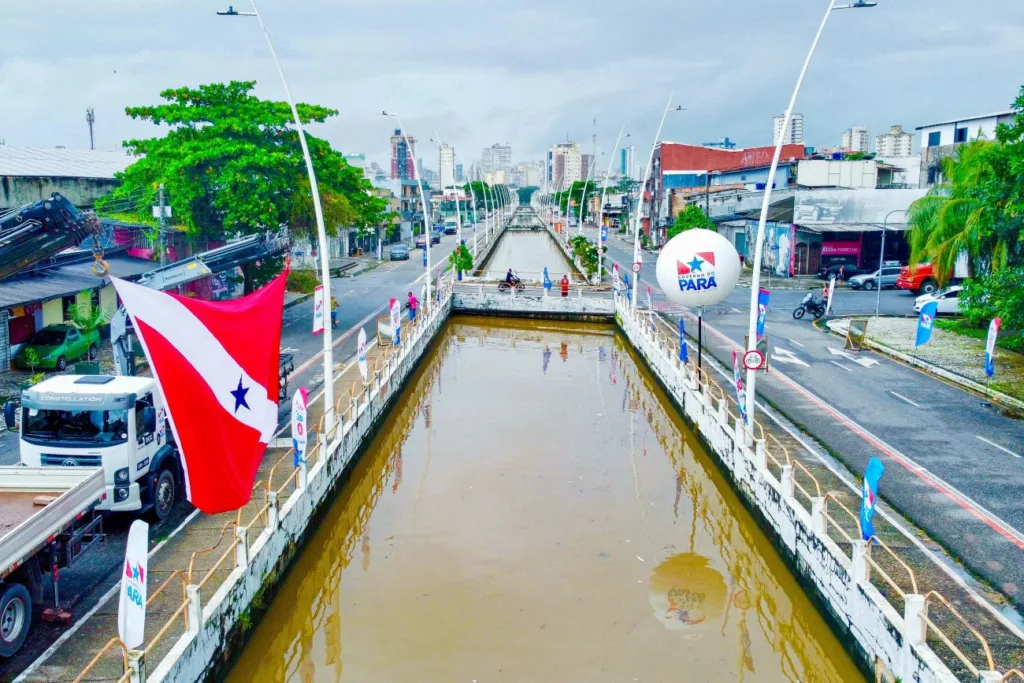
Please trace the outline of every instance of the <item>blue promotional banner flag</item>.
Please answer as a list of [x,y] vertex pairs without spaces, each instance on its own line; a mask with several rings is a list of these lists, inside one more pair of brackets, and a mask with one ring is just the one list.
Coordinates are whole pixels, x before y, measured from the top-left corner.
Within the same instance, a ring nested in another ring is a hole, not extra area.
[[985,372],[988,377],[994,376],[994,365],[995,347],[1001,325],[1001,318],[996,317],[991,321],[986,342],[985,365]]
[[733,377],[736,394],[737,406],[745,425],[749,423],[746,410],[746,399],[745,386],[742,377],[740,358],[738,353],[733,351],[733,367],[734,373]]
[[860,513],[860,523],[863,540],[868,540],[875,535],[872,519],[877,503],[878,482],[884,471],[884,464],[877,458],[872,456],[867,466],[863,482],[863,495]]
[[680,316],[679,325],[679,360],[684,363],[688,362],[688,351],[685,336],[685,326],[684,319]]
[[549,290],[551,289],[552,285],[549,275],[548,268],[544,266],[543,273],[543,285],[544,289]]
[[762,339],[764,335],[766,318],[767,314],[770,296],[770,290],[763,289],[759,289],[758,300],[758,312],[756,324],[756,335],[758,342]]
[[915,343],[915,347],[919,347],[929,341],[934,325],[935,317],[937,313],[937,301],[931,301],[922,306],[920,312]]

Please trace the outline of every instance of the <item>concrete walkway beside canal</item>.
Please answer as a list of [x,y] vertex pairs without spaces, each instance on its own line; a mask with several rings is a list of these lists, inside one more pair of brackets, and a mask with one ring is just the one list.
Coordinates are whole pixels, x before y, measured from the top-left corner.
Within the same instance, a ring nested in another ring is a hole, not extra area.
[[[266,502],[265,494],[257,486],[252,500],[237,513],[207,515],[195,510],[166,542],[151,551],[148,586],[151,601],[147,609],[146,644],[151,649],[147,654],[147,669],[151,672],[185,631],[184,615],[179,614],[173,619],[183,602],[184,583],[202,583],[202,593],[207,601],[225,581],[235,566],[233,552],[224,553],[233,544],[235,524],[249,525],[248,540],[250,546],[265,526],[265,517],[257,514]],[[114,586],[112,597],[98,605],[94,612],[77,622],[53,648],[52,654],[36,669],[28,672],[19,680],[35,682],[72,681],[117,633],[118,592]],[[257,482],[264,481],[274,490],[286,485],[295,472],[289,435],[282,430],[268,448],[258,471]],[[123,674],[120,648],[114,647],[102,656],[85,681],[117,681]],[[351,388],[362,384],[357,364],[352,359],[345,363],[336,363],[335,397],[341,400]],[[315,426],[320,423],[324,408],[322,392],[310,398],[309,424]],[[370,366],[385,353],[375,344],[368,349],[368,362]],[[279,499],[282,506],[295,486],[291,485],[282,492]],[[403,322],[403,331],[411,332],[412,325],[407,320]],[[162,637],[154,643],[156,636],[166,627]],[[310,447],[316,441],[311,433]],[[167,581],[162,593],[156,592]],[[366,327],[372,333],[372,324]]]

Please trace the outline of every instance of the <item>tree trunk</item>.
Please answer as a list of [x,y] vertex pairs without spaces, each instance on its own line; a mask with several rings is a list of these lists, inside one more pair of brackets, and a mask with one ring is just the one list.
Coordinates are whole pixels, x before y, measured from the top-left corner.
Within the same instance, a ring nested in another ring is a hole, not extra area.
[[255,262],[250,262],[241,266],[243,277],[243,294],[246,295],[250,294],[255,291]]

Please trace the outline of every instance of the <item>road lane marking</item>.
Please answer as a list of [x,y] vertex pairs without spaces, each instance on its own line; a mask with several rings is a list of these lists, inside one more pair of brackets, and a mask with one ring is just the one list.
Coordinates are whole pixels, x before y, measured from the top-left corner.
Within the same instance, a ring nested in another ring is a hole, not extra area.
[[919,408],[921,407],[919,404],[900,394],[894,391],[888,392],[895,397],[909,404]]
[[791,339],[787,340],[798,347],[805,348],[805,346],[801,343],[795,340]]
[[[947,561],[953,561],[953,555],[946,554],[946,561],[924,543],[918,536],[905,527],[902,521],[891,514],[883,507],[879,507],[878,513],[896,528],[915,546],[970,596],[972,600],[1008,630],[1019,638],[1024,639],[1024,631],[1015,623],[1009,620],[1004,613],[976,591],[974,587],[968,584],[959,571],[951,568]],[[852,481],[846,471],[838,469],[835,464],[804,439],[804,434],[795,430],[775,413],[774,409],[760,401],[755,401],[759,409],[799,443],[857,496],[862,495],[862,483]],[[727,373],[713,358],[709,366],[725,379],[732,380],[731,372]],[[911,468],[923,473],[930,474],[925,468],[916,463],[911,463]],[[710,330],[728,343],[739,346],[713,328]],[[696,350],[696,343],[687,338],[687,345]],[[659,318],[660,322],[671,330],[675,329]]]
[[852,372],[852,369],[844,365],[833,360],[829,362],[832,363],[832,364],[848,372]]
[[[809,364],[797,357],[793,352],[783,348],[776,347],[772,353],[771,358],[779,362],[793,364],[801,365],[805,367],[809,367]],[[706,322],[703,326],[709,327]]]
[[1023,457],[1022,456],[988,439],[978,435],[975,437],[995,448],[1000,450],[1010,455],[1019,459]]
[[[768,372],[829,415],[875,449],[894,460],[906,469],[912,472],[939,492],[945,495],[962,508],[1019,549],[1024,550],[1024,534],[960,491],[926,469],[841,412],[837,410],[802,385],[776,369],[770,368]],[[732,348],[737,349],[742,348],[738,344],[708,323],[704,323],[704,328]]]

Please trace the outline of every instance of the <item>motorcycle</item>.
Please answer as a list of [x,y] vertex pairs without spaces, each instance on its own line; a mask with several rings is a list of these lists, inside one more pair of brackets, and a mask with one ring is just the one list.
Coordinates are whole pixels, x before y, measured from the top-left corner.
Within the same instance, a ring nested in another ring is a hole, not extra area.
[[507,281],[503,281],[498,284],[498,288],[499,292],[509,292],[514,287],[516,292],[521,292],[525,290],[525,286],[517,276],[514,276],[514,279],[511,283]]
[[811,313],[815,319],[819,319],[826,314],[826,305],[824,301],[819,301],[815,299],[813,293],[809,293],[801,302],[799,306],[793,311],[793,317],[798,320],[804,317],[805,313]]

